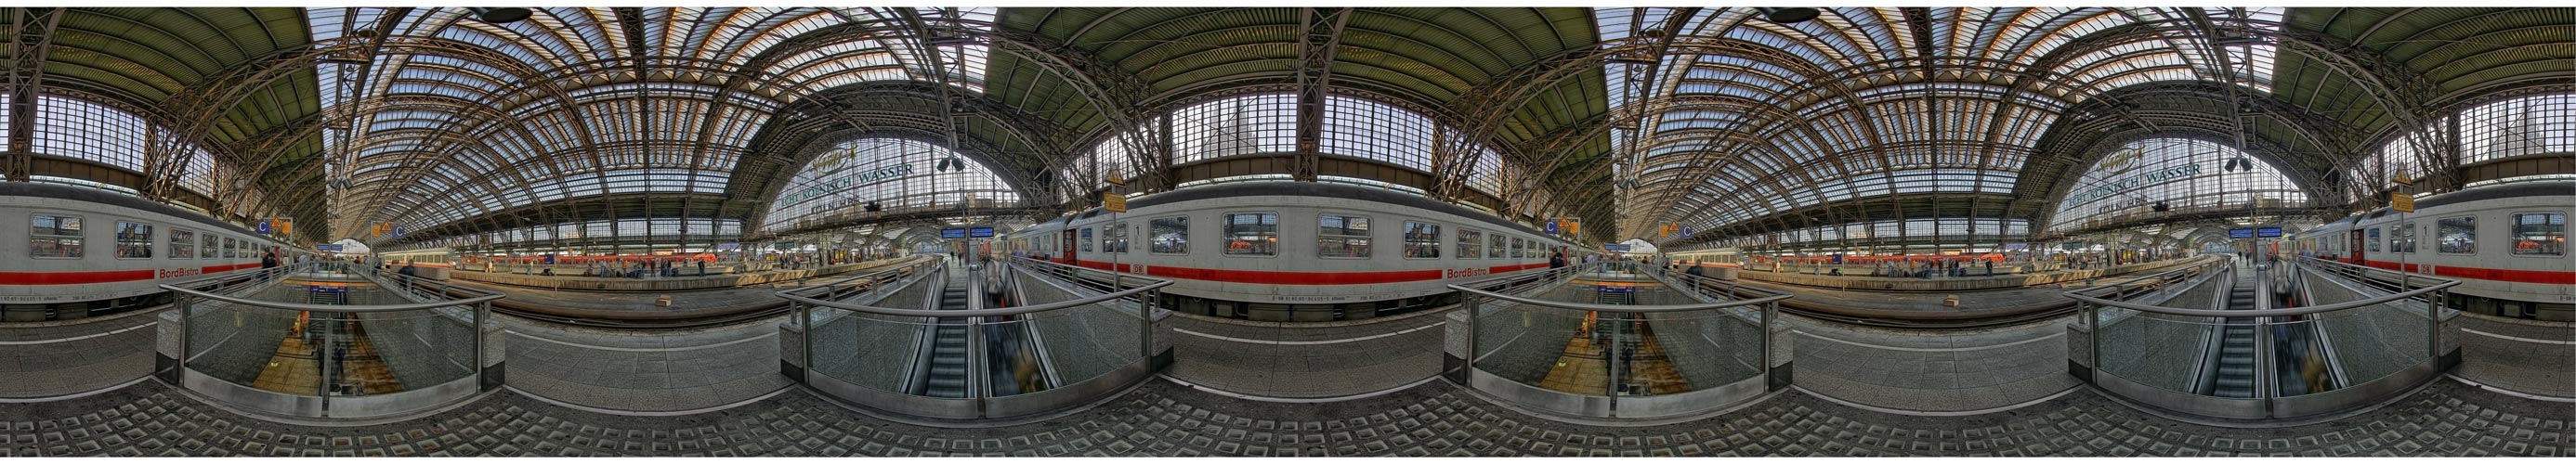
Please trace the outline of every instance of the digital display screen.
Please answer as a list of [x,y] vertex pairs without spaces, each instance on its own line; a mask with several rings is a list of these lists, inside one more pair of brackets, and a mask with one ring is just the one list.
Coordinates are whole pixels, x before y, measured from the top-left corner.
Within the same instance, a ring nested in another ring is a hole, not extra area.
[[963,229],[942,229],[940,237],[949,239],[966,238],[967,234],[967,230]]
[[2229,238],[2234,239],[2255,238],[2255,233],[2254,229],[2231,229],[2229,232]]
[[978,238],[993,237],[995,233],[994,227],[977,227],[969,229],[969,236]]
[[2257,229],[2257,237],[2272,238],[2283,236],[2283,230],[2279,227],[2265,227]]

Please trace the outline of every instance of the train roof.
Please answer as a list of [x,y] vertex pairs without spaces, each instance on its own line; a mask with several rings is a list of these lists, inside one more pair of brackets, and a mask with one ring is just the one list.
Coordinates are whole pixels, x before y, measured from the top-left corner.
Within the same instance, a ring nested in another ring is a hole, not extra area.
[[[2576,196],[2576,181],[2535,181],[2503,184],[2442,193],[2416,202],[2417,209],[2426,209],[2467,202],[2536,196],[2565,197]],[[2394,214],[2389,208],[2381,207],[2367,213],[2350,216],[2325,223],[2329,225],[2341,223],[2345,224],[2356,223],[2360,220],[2374,219]]]
[[286,242],[277,242],[248,229],[208,218],[199,213],[136,197],[97,189],[28,182],[0,182],[0,196],[17,196],[58,199],[82,202],[105,204],[141,210],[197,222],[199,226],[216,228],[250,237],[255,237],[281,244],[292,245]]
[[[1531,235],[1546,237],[1545,233],[1486,213],[1416,195],[1359,186],[1317,182],[1244,182],[1199,186],[1157,193],[1130,201],[1129,208],[1143,208],[1176,202],[1249,196],[1312,196],[1344,198],[1365,202],[1400,205],[1476,219],[1485,223]],[[1093,207],[1080,213],[1044,222],[1068,223],[1076,219],[1085,219],[1105,214],[1101,208]]]

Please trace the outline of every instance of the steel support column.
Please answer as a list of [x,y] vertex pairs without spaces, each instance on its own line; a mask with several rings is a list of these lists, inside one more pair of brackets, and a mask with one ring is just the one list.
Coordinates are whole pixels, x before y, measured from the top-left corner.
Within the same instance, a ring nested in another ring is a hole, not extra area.
[[1290,170],[1294,180],[1311,182],[1317,179],[1320,162],[1319,154],[1332,66],[1339,41],[1353,10],[1349,8],[1309,8],[1302,10],[1303,32],[1301,37],[1297,75],[1296,153]]
[[43,66],[46,62],[53,30],[61,18],[63,8],[12,8],[11,60],[8,72],[8,139],[5,175],[7,181],[29,181],[32,166],[31,145],[43,75]]

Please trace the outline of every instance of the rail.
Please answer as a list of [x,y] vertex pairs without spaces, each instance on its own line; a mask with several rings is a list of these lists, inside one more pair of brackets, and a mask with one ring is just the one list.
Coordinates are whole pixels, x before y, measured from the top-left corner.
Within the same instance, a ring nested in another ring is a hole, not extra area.
[[[1532,409],[1585,417],[1652,418],[1697,414],[1740,403],[1785,385],[1785,371],[1774,372],[1780,360],[1771,340],[1778,325],[1779,302],[1792,297],[1786,294],[1694,304],[1626,305],[1554,301],[1525,294],[1576,291],[1609,292],[1671,291],[1660,287],[1619,285],[1564,287],[1554,280],[1523,281],[1516,296],[1465,283],[1447,287],[1462,294],[1461,309],[1449,316],[1451,345],[1464,348],[1451,354],[1450,379]],[[1565,268],[1576,274],[1601,270],[1597,264]],[[1531,282],[1548,283],[1541,291],[1532,292]]]
[[[812,287],[776,292],[792,309],[805,365],[798,377],[818,390],[855,403],[900,414],[947,419],[1022,417],[1092,403],[1150,376],[1152,361],[1163,354],[1151,343],[1159,291],[1172,281],[1120,275],[1116,280],[1143,279],[1140,285],[1111,292],[1091,292],[1069,282],[1049,284],[1071,298],[1063,301],[1014,307],[954,310],[916,309],[937,307],[940,296],[926,279],[946,280],[948,272],[1050,272],[1030,261],[994,261],[976,270],[941,260],[937,270],[886,285],[893,290],[840,299],[818,297]],[[914,392],[916,364],[938,361],[944,356],[963,356],[968,394],[961,398],[930,396]],[[920,352],[921,341],[935,338],[944,328],[952,334],[962,328],[969,343],[943,351]],[[1015,346],[1013,340],[1038,339],[1044,346]],[[1044,372],[1054,372],[1058,382],[1032,381]],[[970,274],[963,283],[971,290],[982,281]],[[1012,337],[1012,333],[1040,333],[1044,337]],[[969,291],[967,296],[981,302],[982,292]],[[1029,355],[1042,349],[1048,356]]]
[[[2156,407],[2198,415],[2234,419],[2269,419],[2307,417],[2372,405],[2431,379],[2440,370],[2443,291],[2461,283],[2456,280],[2364,268],[2309,258],[2256,267],[2228,261],[2230,272],[2216,274],[2252,287],[2253,300],[2233,302],[2221,295],[2187,299],[2203,290],[2218,291],[2231,286],[2213,282],[2172,291],[2126,292],[2110,286],[2064,292],[2079,308],[2080,322],[2069,326],[2070,352],[2079,353],[2077,375],[2111,392]],[[2319,284],[2344,288],[2342,302],[2298,307],[2273,307],[2277,285],[2298,285],[2314,292]],[[2207,385],[2213,368],[2238,378],[2252,377],[2253,394],[2240,389],[2223,397]],[[2378,277],[2398,284],[2396,288],[2355,288],[2326,279],[2300,278],[2327,275]],[[2221,353],[2212,347],[2222,336],[2239,344]],[[2161,306],[2174,303],[2211,305],[2207,308]],[[2286,284],[2276,283],[2274,277],[2287,274]],[[2241,343],[2251,337],[2250,349]]]
[[[486,343],[498,326],[491,323],[491,302],[504,296],[487,292],[456,300],[401,280],[337,279],[348,267],[341,263],[303,263],[261,271],[262,279],[211,278],[160,286],[174,293],[174,311],[163,314],[161,336],[177,349],[163,354],[169,366],[159,373],[166,381],[244,409],[297,417],[360,418],[403,414],[444,406],[499,385],[499,356]],[[306,302],[274,301],[300,297]]]

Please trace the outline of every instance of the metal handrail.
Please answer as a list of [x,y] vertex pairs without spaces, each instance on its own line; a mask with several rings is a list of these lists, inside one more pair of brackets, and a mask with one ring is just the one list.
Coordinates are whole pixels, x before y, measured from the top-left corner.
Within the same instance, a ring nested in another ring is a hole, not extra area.
[[1111,293],[1078,299],[1038,305],[991,309],[965,310],[925,310],[876,307],[827,301],[794,294],[795,290],[778,291],[775,295],[791,301],[816,306],[875,314],[914,317],[974,317],[1019,315],[1087,305],[1126,297],[1171,285],[1173,281],[1163,281]]
[[1505,287],[1512,287],[1511,282],[1528,281],[1553,281],[1597,270],[1602,267],[1605,263],[1591,263],[1589,264],[1579,264],[1556,268],[1552,268],[1536,273],[1517,273],[1497,276],[1456,284],[1461,285],[1481,287],[1501,284]]
[[937,268],[945,258],[926,259],[864,274],[843,278],[825,283],[792,288],[780,292],[802,292],[809,293],[813,291],[841,286],[853,281],[890,276],[907,276],[928,269]]
[[1766,303],[1789,299],[1795,295],[1781,294],[1751,299],[1727,301],[1722,303],[1687,305],[1613,305],[1561,302],[1533,299],[1495,293],[1454,284],[1446,286],[1453,290],[1471,293],[1475,295],[1520,303],[1567,309],[1638,313],[1678,312],[1717,309]]
[[269,308],[311,311],[360,313],[401,311],[426,309],[465,304],[479,303],[503,298],[507,295],[497,293],[464,299],[437,302],[390,305],[333,305],[277,302],[247,299],[192,290],[183,286],[214,279],[202,279],[196,281],[159,285],[162,289],[211,300]]
[[2082,294],[2090,289],[2062,292],[2063,296],[2083,302],[2113,307],[2165,314],[2207,317],[2261,317],[2303,315],[2369,306],[2413,298],[2431,292],[2445,289],[2462,284],[2459,280],[2426,277],[2439,283],[2402,292],[2354,301],[2325,305],[2280,309],[2250,310],[2212,310],[2164,307],[2110,300]]
[[1071,276],[1084,271],[1099,272],[1112,274],[1116,280],[1112,285],[1121,285],[1128,279],[1139,279],[1149,281],[1155,281],[1170,282],[1170,280],[1107,270],[1096,269],[1053,262],[1023,256],[1009,257],[1009,262],[1013,264],[1038,264],[1041,269],[1062,270],[1054,273]]

